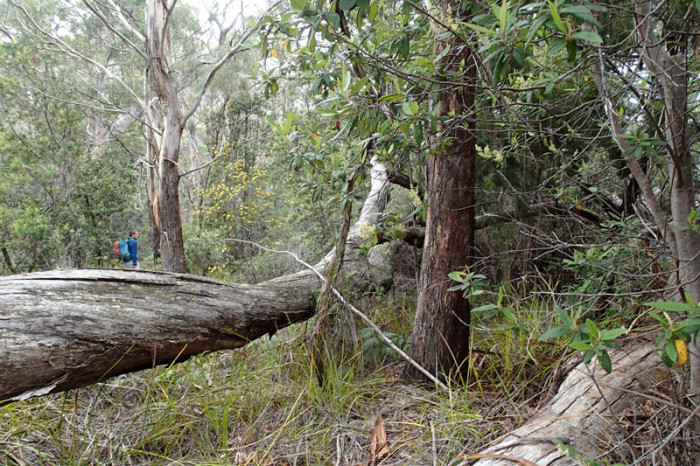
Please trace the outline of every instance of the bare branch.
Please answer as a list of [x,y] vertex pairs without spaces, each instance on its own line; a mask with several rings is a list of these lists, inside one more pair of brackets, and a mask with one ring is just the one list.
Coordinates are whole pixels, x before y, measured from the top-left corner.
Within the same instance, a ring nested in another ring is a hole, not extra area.
[[[230,49],[214,66],[210,71],[204,83],[200,89],[194,102],[190,108],[181,119],[180,123],[183,127],[189,118],[194,114],[201,103],[203,97],[217,72],[234,56],[245,49],[245,44],[250,37],[259,29],[259,22],[255,22],[255,26],[251,26],[246,30],[243,33],[237,44]],[[277,1],[266,11],[271,11],[279,5],[281,1]]]
[[120,19],[121,23],[135,35],[141,42],[145,42],[145,38],[144,35],[134,28],[127,18],[125,18],[119,6],[115,4],[114,0],[108,0],[108,1],[114,10],[116,15]]
[[[671,249],[673,255],[677,257],[677,247],[674,233],[669,225],[666,212],[661,207],[648,177],[635,157],[628,141],[622,137],[623,131],[620,119],[615,109],[604,75],[605,65],[600,47],[598,53],[598,61],[592,66],[594,81],[598,89],[604,104],[613,138],[623,153],[627,153],[624,159],[632,175],[639,186],[656,224]],[[593,27],[586,23],[584,27],[589,29]]]
[[43,35],[51,40],[57,46],[61,52],[78,59],[86,62],[98,68],[105,73],[105,75],[121,86],[144,110],[147,114],[151,114],[145,102],[136,94],[132,88],[105,66],[98,62],[78,52],[58,37],[51,34],[42,28],[29,13],[24,7],[18,4],[13,0],[7,0],[11,5],[22,12],[31,23],[33,27]]
[[104,16],[101,11],[100,11],[88,2],[88,0],[82,0],[84,5],[98,17],[103,23],[106,27],[116,35],[128,46],[137,53],[146,61],[147,58],[143,51],[134,44],[123,34],[113,27],[109,19]]

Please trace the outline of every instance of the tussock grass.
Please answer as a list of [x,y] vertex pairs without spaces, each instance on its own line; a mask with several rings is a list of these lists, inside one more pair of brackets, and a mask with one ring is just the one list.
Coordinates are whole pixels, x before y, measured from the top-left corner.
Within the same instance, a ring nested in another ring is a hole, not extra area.
[[[478,451],[518,425],[546,397],[552,368],[561,360],[562,349],[553,345],[523,344],[523,333],[484,327],[473,330],[473,364],[468,380],[451,383],[449,392],[439,391],[402,379],[403,363],[394,355],[364,341],[349,345],[326,365],[326,382],[320,388],[313,373],[304,340],[311,325],[299,324],[271,338],[264,337],[239,350],[202,355],[180,364],[114,378],[92,387],[16,403],[0,407],[0,464],[51,464],[74,465],[101,464],[252,464],[299,465],[359,464],[369,458],[370,436],[377,416],[381,413],[391,451],[380,464],[458,464],[462,454]],[[366,310],[383,328],[407,343],[413,306],[405,296],[365,300]],[[544,308],[530,304],[521,306],[523,327],[532,332],[541,324],[542,314],[526,315]],[[368,340],[369,334],[358,331],[359,339]]]

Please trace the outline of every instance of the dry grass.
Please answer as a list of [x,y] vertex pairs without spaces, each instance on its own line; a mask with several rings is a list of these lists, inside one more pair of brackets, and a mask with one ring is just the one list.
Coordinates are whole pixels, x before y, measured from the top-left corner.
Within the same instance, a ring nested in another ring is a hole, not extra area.
[[241,350],[199,356],[184,363],[120,377],[92,387],[3,406],[0,411],[3,428],[0,434],[0,462],[7,464],[358,464],[370,458],[370,438],[376,418],[381,413],[390,449],[380,464],[449,464],[462,453],[477,450],[520,421],[504,403],[501,410],[485,392],[477,394],[457,385],[447,394],[406,381],[401,377],[402,365],[391,357],[382,365],[356,358],[330,367],[324,388],[317,387],[302,345],[287,332],[287,337],[261,340]]
[[[142,464],[329,465],[358,465],[370,459],[371,436],[379,414],[390,448],[377,465],[461,465],[465,454],[478,452],[518,426],[549,398],[560,381],[558,374],[567,354],[561,346],[539,343],[512,329],[475,329],[472,368],[468,380],[452,384],[448,393],[402,379],[403,362],[367,344],[357,346],[365,349],[327,362],[324,388],[317,385],[303,341],[306,328],[302,323],[272,338],[259,339],[241,350],[201,355],[183,363],[115,378],[95,386],[0,407],[0,464],[90,465],[95,464],[138,465]],[[668,405],[664,410],[619,420],[627,423],[630,436],[623,441],[640,451],[634,444],[655,445],[686,417]],[[373,318],[404,339],[408,331],[405,317],[411,310],[401,303],[391,309],[383,308]],[[655,456],[663,464],[676,464],[674,450],[687,455],[687,442],[682,433]],[[534,327],[543,325],[541,314],[527,316],[523,309],[518,313]],[[680,381],[673,382],[664,391],[678,390]]]

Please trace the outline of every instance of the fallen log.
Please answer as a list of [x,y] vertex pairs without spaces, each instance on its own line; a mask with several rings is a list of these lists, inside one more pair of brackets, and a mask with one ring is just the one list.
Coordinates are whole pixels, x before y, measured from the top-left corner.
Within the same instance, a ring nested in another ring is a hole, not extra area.
[[609,456],[613,452],[620,457],[634,458],[640,452],[626,451],[631,447],[626,443],[627,434],[620,419],[634,413],[647,399],[642,395],[667,376],[668,372],[652,343],[644,343],[626,351],[620,350],[612,354],[613,372],[608,374],[597,363],[588,365],[581,363],[571,371],[559,388],[554,398],[550,401],[524,425],[503,439],[496,445],[476,455],[467,455],[471,459],[483,458],[473,464],[480,466],[504,465],[503,458],[520,461],[543,465],[577,465],[582,463],[571,454],[575,452],[591,459]]
[[254,339],[313,315],[314,305],[310,290],[321,285],[316,276],[295,277],[291,282],[259,285],[235,285],[193,276],[116,270],[63,270],[0,278],[0,400],[16,400],[87,385],[112,376],[175,361],[182,361],[201,352],[241,347]]

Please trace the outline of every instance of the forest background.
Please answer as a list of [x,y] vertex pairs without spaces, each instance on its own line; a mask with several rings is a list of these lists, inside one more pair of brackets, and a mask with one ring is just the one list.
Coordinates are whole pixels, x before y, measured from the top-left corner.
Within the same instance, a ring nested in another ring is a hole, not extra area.
[[[465,129],[475,164],[472,185],[475,238],[468,258],[441,279],[471,305],[470,365],[448,398],[407,385],[394,386],[399,358],[366,327],[346,315],[335,325],[355,327],[359,348],[335,352],[329,392],[314,386],[304,349],[291,335],[305,335],[304,328],[254,344],[241,353],[210,355],[144,375],[149,390],[138,391],[138,377],[64,397],[1,407],[12,427],[1,441],[4,455],[13,462],[45,462],[212,461],[235,457],[234,462],[325,462],[335,454],[360,462],[364,455],[357,431],[339,435],[322,418],[359,419],[360,431],[370,432],[377,412],[420,411],[413,420],[397,417],[389,430],[401,446],[383,460],[457,463],[520,423],[547,396],[561,362],[574,354],[614,371],[608,351],[650,335],[677,380],[663,391],[681,407],[693,408],[693,371],[677,364],[697,331],[698,229],[694,188],[697,176],[697,26],[700,4],[685,0],[652,2],[488,1],[465,4],[346,0],[331,3],[296,0],[248,18],[234,2],[213,6],[205,23],[192,6],[171,1],[160,40],[167,42],[170,85],[186,115],[175,155],[162,155],[171,101],[164,99],[151,67],[150,26],[143,2],[51,1],[1,1],[0,242],[3,275],[68,268],[117,267],[111,245],[133,228],[141,230],[142,270],[182,271],[232,282],[257,283],[304,269],[292,256],[263,250],[288,251],[314,264],[342,239],[347,208],[360,205],[369,189],[369,168],[381,161],[395,187],[384,209],[363,232],[360,254],[384,243],[394,244],[392,286],[356,290],[348,279],[345,290],[401,347],[409,351],[420,278],[422,236],[431,204],[425,166],[460,143],[450,129]],[[645,461],[650,453],[676,459],[692,454],[691,430],[673,433],[688,413],[666,406],[635,431],[655,438],[642,448],[632,434],[598,461]],[[168,161],[175,161],[181,235],[163,239],[161,222],[171,221],[163,206]],[[257,378],[231,391],[233,380],[247,380],[257,373],[302,389],[287,391],[266,380],[267,392],[250,400]],[[138,424],[140,433],[118,438],[104,430],[110,417]],[[471,90],[475,102],[462,108],[440,98]],[[121,413],[122,396],[138,399],[139,415]],[[333,345],[344,348],[343,336],[333,335]],[[446,426],[435,439],[436,418]],[[304,393],[304,411],[292,393]],[[323,434],[308,446],[314,429]],[[224,384],[229,390],[206,390]]]

